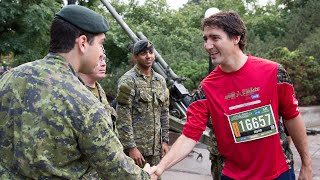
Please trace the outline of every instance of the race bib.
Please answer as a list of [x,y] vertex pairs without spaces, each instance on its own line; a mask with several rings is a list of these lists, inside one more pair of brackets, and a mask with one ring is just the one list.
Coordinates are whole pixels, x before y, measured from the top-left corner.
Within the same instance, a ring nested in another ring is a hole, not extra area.
[[240,143],[254,140],[267,137],[278,133],[277,125],[276,124],[274,115],[272,110],[271,105],[266,105],[261,107],[245,111],[230,115],[226,115],[228,116],[228,120],[231,128],[235,143]]

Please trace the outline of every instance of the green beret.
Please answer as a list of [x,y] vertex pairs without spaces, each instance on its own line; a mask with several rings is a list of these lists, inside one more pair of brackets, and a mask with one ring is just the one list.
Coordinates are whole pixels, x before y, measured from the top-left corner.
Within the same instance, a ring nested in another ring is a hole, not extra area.
[[100,15],[95,12],[94,11],[82,6],[78,5],[68,5],[64,7],[56,14],[56,16],[61,18],[66,21],[83,30],[94,34],[107,32],[109,30],[109,26],[106,20]]
[[137,41],[134,45],[133,49],[133,53],[134,55],[138,55],[141,52],[148,50],[153,50],[153,43],[151,41],[145,40],[141,40]]

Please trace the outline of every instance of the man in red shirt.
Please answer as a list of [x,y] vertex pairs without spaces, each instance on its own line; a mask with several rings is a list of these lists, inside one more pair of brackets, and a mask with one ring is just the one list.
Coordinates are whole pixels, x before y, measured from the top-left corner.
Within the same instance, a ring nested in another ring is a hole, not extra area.
[[169,152],[158,165],[155,174],[160,175],[166,170],[186,157],[196,144],[205,128],[210,115],[215,132],[218,149],[224,161],[221,179],[253,179],[257,180],[266,179],[295,179],[294,171],[287,163],[284,151],[281,145],[279,119],[281,117],[300,155],[302,163],[298,179],[312,179],[311,161],[308,148],[305,126],[299,111],[298,102],[295,97],[294,90],[289,76],[281,65],[268,60],[244,54],[243,51],[246,45],[246,28],[239,15],[233,12],[220,12],[203,20],[202,25],[205,48],[211,58],[213,64],[219,65],[201,83],[201,90],[206,97],[192,103],[187,110],[187,120],[182,134],[174,144]]

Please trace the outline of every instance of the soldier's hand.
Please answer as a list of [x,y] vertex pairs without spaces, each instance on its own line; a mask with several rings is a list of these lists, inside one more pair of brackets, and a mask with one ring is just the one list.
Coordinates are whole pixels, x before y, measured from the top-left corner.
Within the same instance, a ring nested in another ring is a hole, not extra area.
[[151,172],[152,172],[151,176],[151,180],[156,180],[160,177],[159,176],[155,174],[157,173],[155,173],[157,169],[157,166],[153,166],[152,168],[151,166]]
[[145,159],[144,158],[140,152],[135,146],[133,149],[132,147],[129,151],[129,155],[135,162],[139,167],[143,167],[145,163]]
[[168,145],[168,143],[164,142],[162,144],[162,158],[167,154],[169,150]]
[[143,170],[150,174],[150,175],[153,174],[156,169],[157,168],[153,169],[153,172],[149,163],[146,163],[144,167],[143,166]]
[[151,168],[149,163],[146,163],[146,164],[143,169],[143,171],[148,164],[150,169],[149,171],[146,171],[150,174],[151,180],[157,180],[159,176],[154,173],[157,171],[157,166],[152,166]]
[[154,179],[155,180],[159,177],[155,174],[153,173],[157,170],[157,166],[150,167],[150,164],[148,163],[146,163],[143,169],[145,171],[150,174],[152,180]]

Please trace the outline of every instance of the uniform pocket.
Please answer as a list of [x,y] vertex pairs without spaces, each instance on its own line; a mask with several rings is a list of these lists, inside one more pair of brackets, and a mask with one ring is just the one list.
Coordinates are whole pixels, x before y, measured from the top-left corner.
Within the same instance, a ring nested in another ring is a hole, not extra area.
[[134,103],[133,108],[135,108],[139,113],[143,113],[141,112],[148,110],[149,107],[151,102],[152,102],[152,98],[153,99],[151,94],[152,92],[150,90],[146,89],[143,89],[139,90],[139,94],[138,92],[137,98]]
[[153,93],[149,90],[145,89],[141,90],[140,91],[140,97],[139,101],[147,102],[148,103],[152,101],[152,97],[151,93]]
[[166,98],[165,93],[164,93],[162,88],[158,88],[155,94],[156,94],[155,103],[157,106],[163,106],[165,101],[166,101]]
[[159,100],[160,105],[163,105],[164,101],[165,103],[165,98],[166,98],[164,94],[160,93],[162,94],[157,95],[157,99]]

